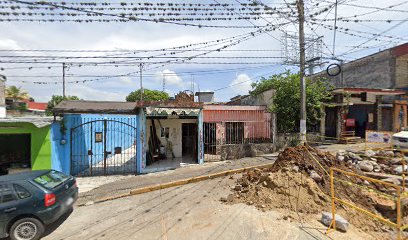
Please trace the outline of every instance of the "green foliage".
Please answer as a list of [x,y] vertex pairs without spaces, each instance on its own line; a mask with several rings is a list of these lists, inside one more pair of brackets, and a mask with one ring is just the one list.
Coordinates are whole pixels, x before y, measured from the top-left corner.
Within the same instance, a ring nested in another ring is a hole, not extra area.
[[[289,71],[284,73],[271,76],[269,79],[262,78],[259,82],[253,84],[251,94],[256,95],[270,89],[275,89],[275,93],[273,97],[273,104],[269,107],[272,112],[276,113],[277,117],[277,127],[279,132],[292,132],[297,131],[300,120],[300,79],[299,74],[294,74]],[[322,79],[312,79],[314,80],[306,79],[306,94],[307,102],[306,106],[307,110],[307,125],[310,126],[316,125],[319,121],[321,116],[321,104],[325,101],[331,99],[330,91],[332,87]]]
[[65,100],[81,100],[76,96],[66,96],[64,97],[60,95],[53,95],[51,99],[48,103],[47,105],[46,114],[47,116],[51,116],[52,114],[52,109],[58,104],[62,101]]
[[27,99],[29,99],[29,96],[27,92],[22,90],[21,87],[11,86],[10,86],[6,88],[6,97],[9,98],[13,99],[15,101]]
[[[144,89],[143,98],[144,101],[154,101],[167,100],[169,99],[169,95],[166,92],[155,90]],[[126,97],[126,101],[128,102],[132,102],[139,101],[140,99],[141,94],[141,90],[139,89],[137,90],[132,92]]]
[[27,111],[27,105],[25,104],[20,104],[22,105],[18,105],[13,109],[17,110],[22,111]]

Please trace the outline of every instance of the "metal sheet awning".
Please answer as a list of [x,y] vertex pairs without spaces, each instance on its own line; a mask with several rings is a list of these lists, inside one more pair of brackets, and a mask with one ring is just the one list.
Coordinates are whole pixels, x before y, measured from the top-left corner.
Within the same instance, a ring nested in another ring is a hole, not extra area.
[[190,116],[198,116],[200,111],[200,109],[194,108],[174,108],[154,107],[146,107],[146,114],[149,116],[165,116],[169,115]]
[[54,118],[52,117],[16,117],[14,118],[0,118],[0,127],[2,127],[1,124],[4,123],[30,123],[39,128],[45,127],[50,125],[54,122]]

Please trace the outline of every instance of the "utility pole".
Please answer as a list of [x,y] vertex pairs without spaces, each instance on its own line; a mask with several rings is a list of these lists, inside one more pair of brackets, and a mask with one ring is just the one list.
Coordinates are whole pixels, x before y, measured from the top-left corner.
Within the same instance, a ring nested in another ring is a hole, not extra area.
[[65,63],[62,63],[63,77],[63,98],[64,100],[66,96],[65,83],[65,70],[66,66],[65,68]]
[[305,70],[305,46],[304,23],[304,1],[302,0],[297,0],[296,4],[297,6],[298,11],[299,29],[299,36],[300,58],[300,70],[301,92],[300,105],[301,103],[300,114],[300,140],[303,145],[306,141],[306,93]]
[[143,98],[144,91],[143,86],[142,72],[143,68],[143,63],[140,63],[139,65],[140,81],[140,99],[142,102]]

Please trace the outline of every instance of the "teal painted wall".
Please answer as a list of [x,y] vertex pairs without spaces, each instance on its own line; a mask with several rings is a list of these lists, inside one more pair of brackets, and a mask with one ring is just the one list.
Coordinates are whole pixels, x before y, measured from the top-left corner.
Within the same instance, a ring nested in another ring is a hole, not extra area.
[[52,150],[50,138],[50,127],[48,126],[42,128],[38,128],[34,125],[30,123],[0,123],[0,134],[31,134],[31,166],[33,170],[51,169],[51,150]]

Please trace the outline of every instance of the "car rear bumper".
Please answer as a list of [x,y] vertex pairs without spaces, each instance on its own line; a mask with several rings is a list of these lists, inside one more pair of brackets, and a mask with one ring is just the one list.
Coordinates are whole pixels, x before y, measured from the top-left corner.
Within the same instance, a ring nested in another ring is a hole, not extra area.
[[[54,205],[43,210],[37,213],[39,218],[43,221],[43,223],[47,225],[52,223],[59,219],[59,218],[71,209],[72,209],[73,205],[77,199],[78,197],[78,188],[76,188],[73,192],[64,199],[58,202]],[[69,198],[73,198],[74,201],[69,205],[66,204],[66,200]]]

